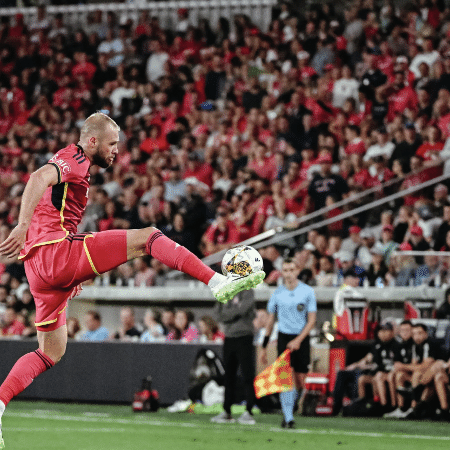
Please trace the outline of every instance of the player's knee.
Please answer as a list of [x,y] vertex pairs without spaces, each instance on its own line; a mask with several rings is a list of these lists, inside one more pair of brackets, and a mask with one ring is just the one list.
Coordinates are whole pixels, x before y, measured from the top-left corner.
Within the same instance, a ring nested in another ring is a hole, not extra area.
[[443,372],[438,372],[435,376],[435,382],[438,383],[448,383],[448,376]]

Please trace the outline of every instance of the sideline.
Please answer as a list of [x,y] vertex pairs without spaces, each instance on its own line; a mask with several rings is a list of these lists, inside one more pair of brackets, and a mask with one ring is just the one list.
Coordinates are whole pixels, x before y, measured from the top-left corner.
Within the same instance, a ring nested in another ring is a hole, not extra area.
[[[366,432],[358,432],[330,429],[281,429],[277,427],[270,426],[266,426],[262,424],[251,425],[229,424],[213,424],[171,421],[123,419],[119,418],[100,416],[92,416],[91,413],[84,413],[84,416],[75,416],[61,415],[57,412],[51,411],[37,410],[33,412],[5,412],[5,418],[10,417],[42,419],[60,421],[69,421],[105,424],[109,423],[129,425],[146,425],[172,427],[199,428],[212,428],[224,431],[236,430],[276,432],[299,434],[310,434],[323,435],[332,434],[338,436],[351,436],[360,437],[410,439],[433,441],[450,441],[450,436],[417,435],[394,433]],[[17,428],[4,426],[4,431],[72,431],[95,432],[130,432],[125,428],[75,428],[66,427],[56,430],[53,427],[49,428]],[[148,434],[148,429],[143,430]]]

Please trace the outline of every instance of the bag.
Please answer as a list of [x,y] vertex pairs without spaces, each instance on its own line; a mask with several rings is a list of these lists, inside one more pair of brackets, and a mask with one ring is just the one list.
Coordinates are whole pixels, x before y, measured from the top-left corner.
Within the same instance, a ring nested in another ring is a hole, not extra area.
[[384,412],[381,404],[372,400],[364,399],[359,399],[348,405],[343,408],[343,416],[350,417],[381,417]]
[[142,380],[142,386],[141,391],[137,391],[134,395],[134,399],[132,404],[132,408],[134,412],[156,412],[160,406],[159,395],[158,391],[151,389],[151,384],[152,380],[151,376],[149,376]]
[[190,372],[189,387],[188,395],[193,402],[202,401],[202,395],[203,389],[209,382],[213,380],[220,386],[224,386],[224,379],[225,371],[221,360],[214,351],[207,349],[200,349],[197,354],[193,365]]

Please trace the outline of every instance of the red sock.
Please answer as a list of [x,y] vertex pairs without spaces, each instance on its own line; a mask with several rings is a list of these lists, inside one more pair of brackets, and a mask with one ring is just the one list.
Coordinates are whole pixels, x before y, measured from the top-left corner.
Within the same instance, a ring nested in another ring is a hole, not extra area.
[[164,235],[158,229],[149,236],[146,245],[146,252],[150,255],[169,267],[183,272],[207,284],[216,272],[206,265],[197,257],[184,247],[176,243]]
[[40,374],[54,366],[55,363],[39,349],[34,352],[26,354],[19,359],[15,364],[0,388],[0,399],[6,406],[12,398],[22,392],[25,388],[29,386],[34,379]]

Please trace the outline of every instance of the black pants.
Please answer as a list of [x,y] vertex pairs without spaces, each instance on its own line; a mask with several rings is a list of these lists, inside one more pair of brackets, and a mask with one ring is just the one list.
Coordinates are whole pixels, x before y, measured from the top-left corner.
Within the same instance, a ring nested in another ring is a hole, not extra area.
[[255,357],[253,341],[253,336],[244,336],[236,338],[225,338],[223,348],[225,376],[225,388],[224,409],[227,413],[231,414],[231,407],[234,401],[238,368],[240,367],[243,378],[246,403],[247,409],[250,413],[255,402],[255,397],[253,384],[255,373]]
[[334,400],[333,413],[337,414],[341,411],[344,396],[348,396],[352,400],[358,399],[358,379],[361,374],[361,370],[340,370],[337,374],[333,395]]

